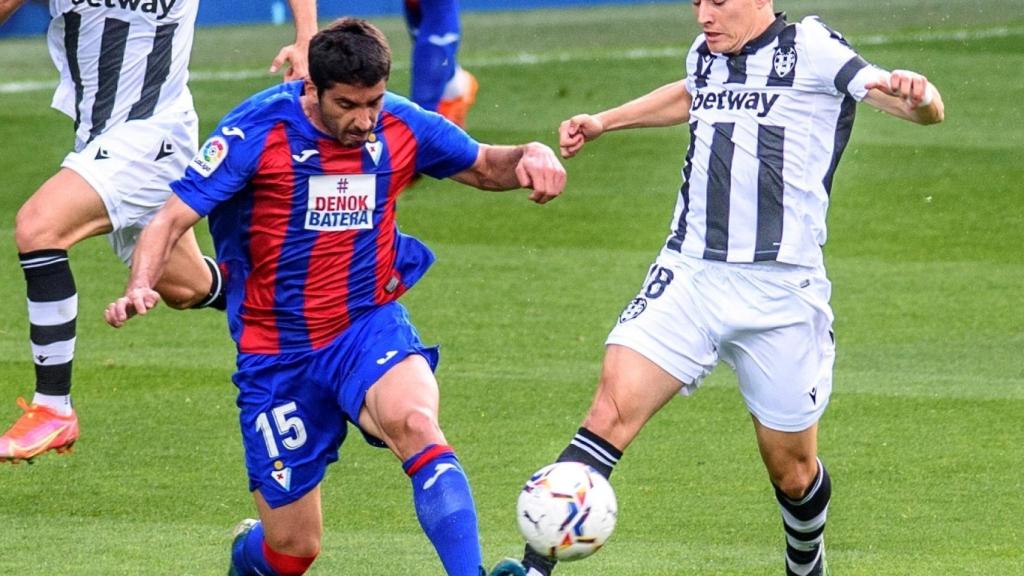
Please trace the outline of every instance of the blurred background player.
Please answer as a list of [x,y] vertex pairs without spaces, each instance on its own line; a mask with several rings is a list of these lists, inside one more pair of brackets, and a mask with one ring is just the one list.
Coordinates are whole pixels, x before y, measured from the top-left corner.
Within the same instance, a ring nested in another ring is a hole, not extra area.
[[105,319],[115,327],[155,306],[161,296],[154,289],[179,237],[207,214],[219,261],[227,271],[227,314],[238,354],[235,377],[249,484],[261,521],[243,521],[232,549],[231,576],[295,576],[305,573],[320,551],[323,528],[320,486],[328,464],[336,461],[350,421],[372,445],[390,448],[411,481],[416,515],[449,576],[484,575],[475,507],[467,476],[438,423],[439,393],[434,373],[439,350],[424,345],[399,299],[428,269],[435,257],[418,239],[399,233],[396,220],[398,197],[418,172],[487,190],[533,189],[529,198],[541,205],[561,194],[566,174],[552,150],[536,142],[512,147],[479,144],[453,123],[385,90],[392,56],[382,32],[364,20],[345,17],[313,37],[309,51],[310,79],[270,88],[250,98],[225,117],[140,238],[125,296],[108,306]]
[[[77,292],[67,250],[86,238],[106,234],[117,256],[129,264],[138,234],[169,196],[169,183],[180,177],[197,148],[198,122],[186,81],[199,0],[169,2],[97,3],[68,0],[51,0],[48,41],[52,59],[61,77],[51,105],[74,119],[75,143],[56,174],[46,181],[19,209],[15,225],[15,241],[26,280],[32,356],[35,364],[36,385],[32,403],[17,398],[23,413],[0,438],[0,461],[28,460],[48,450],[65,451],[79,436],[78,420],[71,401],[72,362],[76,345]],[[177,243],[166,271],[155,287],[174,308],[223,307],[220,273],[212,260],[203,257],[191,229]],[[296,42],[281,49],[270,67],[274,72],[287,62],[286,79],[305,76],[308,41],[317,30],[315,0],[290,0],[296,27]],[[0,0],[0,24],[26,1]]]
[[[572,158],[589,142],[614,129],[689,125],[690,141],[670,234],[637,295],[625,309],[607,339],[602,372],[594,399],[581,427],[557,460],[583,462],[608,477],[643,426],[677,394],[692,394],[721,358],[733,367],[752,422],[759,450],[782,515],[785,537],[785,573],[789,576],[827,575],[824,536],[832,482],[818,454],[818,423],[830,399],[835,349],[830,302],[831,286],[825,272],[822,248],[826,238],[826,215],[834,172],[851,133],[858,100],[899,118],[924,125],[943,121],[944,108],[937,90],[920,74],[903,70],[885,72],[867,63],[841,36],[813,16],[790,24],[769,0],[693,0],[693,12],[703,32],[691,45],[686,62],[686,77],[622,105],[593,115],[581,113],[560,124],[561,155]],[[527,547],[523,563],[531,576],[549,576],[555,564]]]
[[461,32],[458,0],[404,0],[404,13],[408,29],[412,38],[412,58],[410,99],[425,109],[438,112],[459,126],[465,128],[468,113],[475,101],[478,85],[476,78],[458,65],[457,55],[461,39]]

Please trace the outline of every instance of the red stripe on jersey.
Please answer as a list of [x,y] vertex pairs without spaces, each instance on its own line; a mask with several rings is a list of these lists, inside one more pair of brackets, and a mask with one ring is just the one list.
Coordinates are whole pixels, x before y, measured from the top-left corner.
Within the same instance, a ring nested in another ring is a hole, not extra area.
[[294,176],[285,124],[281,123],[274,127],[268,135],[256,174],[252,181],[253,191],[252,217],[249,232],[249,257],[251,268],[245,287],[245,295],[241,309],[242,331],[239,343],[240,351],[248,353],[274,354],[280,350],[280,344],[275,312],[275,290],[278,263],[289,225],[294,187]]
[[[305,299],[304,315],[306,319],[310,343],[313,349],[318,349],[328,344],[350,324],[350,315],[347,304],[349,281],[354,250],[354,244],[358,231],[319,232],[309,257],[308,272],[304,295]],[[362,174],[362,147],[345,148],[330,140],[321,140],[318,145],[322,172],[326,174]]]
[[394,269],[396,254],[396,239],[395,210],[398,197],[414,178],[415,174],[418,143],[412,131],[404,122],[394,115],[382,112],[382,135],[384,144],[389,154],[391,175],[386,206],[378,226],[379,232],[376,245],[376,278],[375,303],[382,304],[395,300],[407,290],[398,271]]

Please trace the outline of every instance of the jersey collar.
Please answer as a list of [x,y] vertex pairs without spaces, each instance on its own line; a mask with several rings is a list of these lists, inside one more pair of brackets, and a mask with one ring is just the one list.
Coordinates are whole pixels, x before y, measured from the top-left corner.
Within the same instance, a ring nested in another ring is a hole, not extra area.
[[772,23],[762,34],[748,42],[740,51],[740,54],[752,54],[774,41],[787,25],[785,12],[775,12],[776,18]]

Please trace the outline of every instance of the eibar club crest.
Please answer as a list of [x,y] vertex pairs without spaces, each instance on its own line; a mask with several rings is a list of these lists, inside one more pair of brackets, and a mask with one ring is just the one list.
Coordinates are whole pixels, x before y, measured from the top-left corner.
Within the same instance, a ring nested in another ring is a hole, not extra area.
[[776,48],[773,57],[773,65],[775,73],[779,78],[783,78],[789,75],[793,70],[797,61],[797,52],[795,46],[781,46]]
[[284,466],[283,462],[279,460],[274,462],[274,470],[271,474],[271,477],[286,491],[290,491],[291,472],[291,468]]
[[376,134],[371,133],[368,138],[365,147],[375,165],[380,163],[379,162],[382,151],[382,143],[376,136]]

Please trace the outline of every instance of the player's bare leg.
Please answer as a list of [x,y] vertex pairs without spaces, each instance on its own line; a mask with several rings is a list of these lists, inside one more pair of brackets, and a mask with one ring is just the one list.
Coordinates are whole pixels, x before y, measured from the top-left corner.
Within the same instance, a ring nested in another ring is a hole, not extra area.
[[366,432],[383,440],[400,460],[412,484],[415,509],[422,528],[437,552],[448,576],[480,576],[483,569],[476,511],[468,479],[452,447],[448,446],[438,422],[439,392],[434,375],[426,359],[418,354],[411,354],[393,366],[368,391],[359,418],[360,427]]
[[[556,461],[582,461],[608,478],[625,450],[652,416],[672,399],[684,384],[642,354],[627,347],[613,344],[606,347],[601,378],[593,402],[581,428]],[[523,563],[529,571],[529,576],[547,576],[553,571],[555,562],[540,555],[527,546],[525,550]]]
[[787,539],[786,558],[786,575],[823,576],[826,572],[823,536],[831,493],[831,482],[827,471],[817,457],[817,424],[799,432],[783,432],[768,428],[753,418],[760,453],[775,489],[782,514]]
[[[66,452],[79,436],[78,421],[70,399],[72,364],[76,343],[77,291],[68,256],[68,249],[85,239],[110,232],[112,227],[106,208],[100,196],[82,176],[69,168],[62,168],[42,185],[21,207],[16,217],[15,240],[27,285],[31,345],[36,375],[36,391],[31,403],[19,402],[24,414],[0,438],[0,461],[29,460],[49,450]],[[214,270],[204,262],[193,233],[189,232],[175,248],[168,274],[157,289],[166,291],[167,300],[173,307],[190,307],[210,298]]]
[[243,520],[236,528],[228,576],[246,576],[265,574],[299,575],[305,573],[320,551],[323,529],[320,488],[317,486],[294,502],[271,509],[258,489],[253,494],[261,521]]

